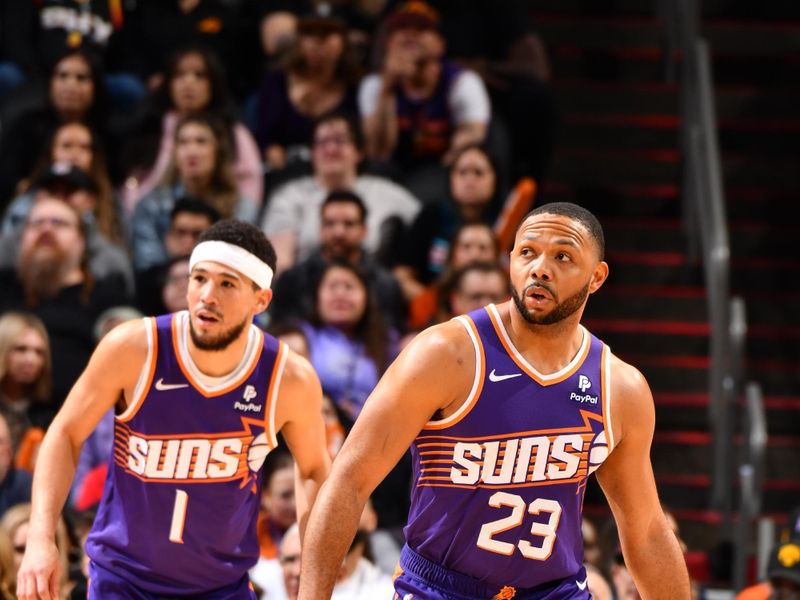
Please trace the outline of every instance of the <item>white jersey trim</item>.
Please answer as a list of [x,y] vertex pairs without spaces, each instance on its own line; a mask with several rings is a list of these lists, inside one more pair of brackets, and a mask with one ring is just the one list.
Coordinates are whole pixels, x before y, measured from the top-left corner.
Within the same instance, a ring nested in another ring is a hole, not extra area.
[[454,320],[459,321],[465,328],[472,342],[475,352],[475,371],[472,388],[463,403],[459,406],[458,410],[443,420],[429,421],[425,427],[434,427],[438,429],[444,428],[458,422],[469,409],[473,406],[476,395],[480,393],[482,389],[483,358],[480,340],[476,337],[473,326],[472,327],[466,317],[462,315],[454,318]]
[[274,368],[276,369],[274,377],[269,394],[268,402],[269,406],[269,414],[268,419],[270,440],[273,448],[277,447],[278,442],[275,424],[275,419],[277,407],[279,391],[282,379],[283,372],[288,353],[288,348],[284,342],[279,342],[279,359]]
[[149,390],[145,388],[152,382],[154,351],[154,345],[156,344],[155,333],[156,326],[154,317],[146,317],[144,319],[147,343],[147,354],[132,394],[132,400],[121,414],[115,416],[117,420],[126,420],[138,410]]
[[611,400],[612,402],[611,386],[612,368],[611,370],[612,355],[610,347],[606,345],[605,360],[601,367],[604,375],[604,405],[603,409],[606,415],[606,433],[609,455],[614,447],[614,439],[612,421]]
[[490,304],[486,308],[492,312],[499,331],[508,347],[513,352],[514,356],[524,367],[528,369],[538,378],[545,382],[555,380],[561,378],[574,370],[585,357],[588,351],[588,347],[590,343],[590,336],[583,326],[579,324],[582,334],[582,340],[581,345],[578,351],[571,361],[564,367],[555,373],[547,374],[542,374],[528,362],[513,344],[507,332],[504,324],[495,304]]
[[205,394],[212,395],[225,389],[240,379],[244,373],[249,372],[260,355],[259,351],[263,341],[260,331],[255,325],[250,325],[247,344],[241,361],[233,371],[221,377],[212,377],[201,372],[194,363],[188,350],[187,340],[189,323],[189,315],[187,311],[181,311],[173,317],[178,319],[177,328],[177,336],[178,350],[183,364],[191,377],[193,383]]

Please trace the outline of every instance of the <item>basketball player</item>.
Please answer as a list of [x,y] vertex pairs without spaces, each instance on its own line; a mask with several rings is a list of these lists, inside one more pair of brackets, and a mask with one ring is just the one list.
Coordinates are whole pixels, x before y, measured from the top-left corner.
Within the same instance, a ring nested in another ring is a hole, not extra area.
[[261,485],[261,467],[280,430],[295,458],[297,507],[301,524],[329,468],[321,410],[321,387],[309,363],[251,324],[254,316],[268,307],[276,253],[259,228],[237,221],[221,221],[206,231],[190,257],[189,311],[127,323],[113,330],[102,340],[45,437],[34,477],[33,514],[26,552],[18,575],[18,595],[21,600],[59,598],[57,556],[53,532],[68,491],[82,442],[107,410],[116,405],[114,450],[100,508],[85,547],[91,560],[89,598],[103,600],[187,597],[212,600],[256,598],[246,574],[259,556],[256,527]]
[[644,599],[689,600],[689,586],[685,563],[659,504],[649,456],[654,426],[653,397],[641,373],[612,355],[608,348],[579,324],[588,296],[601,287],[608,274],[601,225],[591,213],[571,203],[546,204],[527,215],[518,229],[510,259],[511,300],[475,311],[424,331],[404,350],[376,387],[337,458],[313,510],[304,542],[300,600],[327,599],[366,498],[411,443],[415,472],[410,513],[395,586],[397,600],[584,599],[590,598],[582,562],[581,511],[587,476],[595,470],[617,521],[626,561]]

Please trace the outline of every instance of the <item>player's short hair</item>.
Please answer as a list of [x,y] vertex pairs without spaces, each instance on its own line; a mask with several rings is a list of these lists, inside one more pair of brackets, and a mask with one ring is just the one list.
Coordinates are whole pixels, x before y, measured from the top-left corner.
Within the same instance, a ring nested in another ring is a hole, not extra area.
[[532,210],[521,220],[517,230],[531,217],[541,214],[548,214],[567,217],[580,223],[588,232],[595,243],[598,253],[599,260],[604,260],[605,246],[604,234],[602,226],[596,216],[588,210],[576,204],[568,202],[554,202],[542,205]]
[[208,241],[222,241],[239,247],[249,252],[268,265],[274,272],[276,268],[276,253],[271,243],[261,229],[249,223],[233,219],[226,219],[217,222],[201,234],[197,244]]
[[361,223],[365,223],[368,212],[367,208],[362,198],[354,192],[347,190],[333,190],[326,197],[320,209],[320,214],[322,214],[327,206],[334,203],[349,203],[355,205],[359,211]]

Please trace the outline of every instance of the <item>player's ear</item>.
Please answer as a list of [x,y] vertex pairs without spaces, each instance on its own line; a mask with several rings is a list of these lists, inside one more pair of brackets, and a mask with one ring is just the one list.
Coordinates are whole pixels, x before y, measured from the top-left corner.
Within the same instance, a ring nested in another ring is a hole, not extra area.
[[260,289],[256,291],[256,314],[264,311],[269,305],[271,301],[273,294],[272,289],[268,288],[266,289]]
[[609,273],[609,265],[604,261],[599,261],[595,267],[589,287],[589,292],[593,293],[599,289],[607,278]]

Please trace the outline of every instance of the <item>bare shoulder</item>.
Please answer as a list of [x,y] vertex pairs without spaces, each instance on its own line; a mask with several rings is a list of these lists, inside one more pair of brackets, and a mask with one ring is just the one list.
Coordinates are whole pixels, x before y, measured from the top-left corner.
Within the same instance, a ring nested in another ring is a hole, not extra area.
[[456,320],[452,320],[428,328],[415,337],[404,352],[410,354],[415,360],[424,359],[428,365],[434,366],[441,363],[454,364],[462,364],[469,363],[474,367],[474,346],[464,325]]
[[319,379],[314,369],[307,359],[293,351],[289,347],[284,345],[284,352],[286,352],[286,357],[281,378],[281,386],[296,388],[297,391],[308,388],[315,389],[319,387]]
[[610,365],[611,371],[612,418],[620,440],[628,433],[637,430],[644,431],[652,431],[655,415],[652,393],[644,375],[635,367],[612,355]]
[[95,351],[95,356],[104,361],[112,361],[120,368],[140,368],[145,361],[150,345],[148,331],[151,319],[135,319],[123,323],[115,327],[103,337]]

